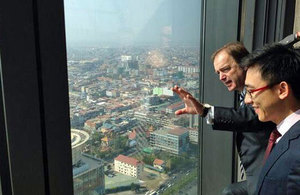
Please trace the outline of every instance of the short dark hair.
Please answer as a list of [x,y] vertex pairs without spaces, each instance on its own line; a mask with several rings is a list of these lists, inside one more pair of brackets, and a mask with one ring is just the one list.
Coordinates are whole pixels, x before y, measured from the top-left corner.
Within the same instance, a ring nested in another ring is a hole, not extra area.
[[262,78],[266,81],[271,85],[279,83],[283,81],[287,82],[290,86],[292,90],[295,97],[300,101],[300,57],[299,50],[293,49],[294,48],[289,48],[279,44],[275,44],[271,45],[268,45],[260,49],[255,51],[247,57],[242,60],[241,67],[248,67],[257,66],[261,74]]
[[245,47],[242,43],[238,42],[231,42],[227,44],[220,48],[212,54],[211,59],[213,62],[215,58],[221,51],[226,51],[229,55],[233,57],[233,58],[236,62],[236,63],[240,64],[241,60],[249,54],[248,50]]

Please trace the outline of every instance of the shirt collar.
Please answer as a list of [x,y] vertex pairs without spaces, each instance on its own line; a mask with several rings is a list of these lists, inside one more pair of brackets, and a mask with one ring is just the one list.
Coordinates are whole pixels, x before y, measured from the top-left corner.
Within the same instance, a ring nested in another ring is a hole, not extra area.
[[286,117],[286,118],[277,125],[277,129],[282,136],[277,139],[276,142],[277,143],[284,135],[296,122],[300,120],[300,109],[295,112]]

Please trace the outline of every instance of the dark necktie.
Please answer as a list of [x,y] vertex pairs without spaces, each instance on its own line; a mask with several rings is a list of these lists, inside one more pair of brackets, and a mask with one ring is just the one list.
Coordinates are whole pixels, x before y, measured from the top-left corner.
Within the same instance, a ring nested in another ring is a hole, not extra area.
[[277,129],[276,129],[272,131],[270,135],[268,144],[264,157],[264,161],[262,162],[266,163],[265,162],[269,156],[271,151],[275,144],[276,140],[280,137],[281,137],[281,135],[278,131]]

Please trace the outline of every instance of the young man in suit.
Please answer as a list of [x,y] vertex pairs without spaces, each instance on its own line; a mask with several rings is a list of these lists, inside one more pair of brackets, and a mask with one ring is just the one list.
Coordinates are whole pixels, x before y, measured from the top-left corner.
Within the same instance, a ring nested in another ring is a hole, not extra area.
[[271,121],[277,125],[270,136],[269,144],[265,154],[264,165],[260,174],[257,189],[257,194],[268,195],[300,194],[300,86],[300,55],[294,49],[290,49],[281,45],[268,46],[251,54],[243,63],[243,67],[248,68],[245,83],[247,92],[245,99],[245,103],[251,105],[254,109],[260,121],[264,122]]

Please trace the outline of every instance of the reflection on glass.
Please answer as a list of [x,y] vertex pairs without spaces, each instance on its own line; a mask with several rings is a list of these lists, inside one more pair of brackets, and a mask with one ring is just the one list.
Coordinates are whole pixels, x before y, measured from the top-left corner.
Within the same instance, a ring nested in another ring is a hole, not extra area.
[[197,97],[199,82],[199,48],[200,2],[193,0],[186,1],[178,0],[65,0],[66,37],[67,43],[70,110],[72,137],[74,188],[74,194],[114,194],[118,193],[131,194],[197,194],[197,179],[198,121],[196,116],[174,116],[174,111],[184,106],[180,99],[169,89],[175,85],[180,85]]

